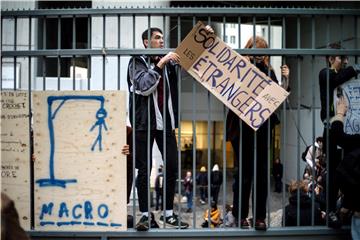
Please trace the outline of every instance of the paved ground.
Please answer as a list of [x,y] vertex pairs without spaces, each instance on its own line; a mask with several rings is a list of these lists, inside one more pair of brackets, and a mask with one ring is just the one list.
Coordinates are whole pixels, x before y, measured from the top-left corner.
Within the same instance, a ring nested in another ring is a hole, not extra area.
[[[174,202],[175,204],[174,208],[176,213],[177,213],[181,207],[181,216],[182,220],[190,224],[190,227],[193,227],[195,223],[195,228],[200,228],[204,220],[203,215],[205,211],[208,207],[208,202],[204,205],[200,204],[198,196],[196,198],[196,204],[194,204],[195,209],[195,213],[186,213],[186,202],[182,201],[179,205],[178,200],[178,195],[177,195]],[[270,227],[280,227],[282,219],[282,206],[284,202],[285,206],[288,202],[288,197],[286,192],[283,197],[283,193],[277,193],[273,192],[273,185],[271,182],[271,190],[269,198],[268,198],[270,206]],[[232,194],[231,183],[230,181],[227,185],[227,192],[225,204],[232,204],[233,192]],[[218,206],[221,210],[222,219],[224,215],[223,210],[223,188],[221,188],[219,196],[219,202]],[[157,221],[163,212],[153,210]],[[132,207],[128,207],[128,213],[132,215]],[[136,220],[140,219],[140,214],[137,210],[137,218]],[[198,195],[198,190],[196,194]],[[251,208],[249,212],[251,213]],[[193,220],[195,216],[195,221]],[[251,215],[248,217],[251,218]]]

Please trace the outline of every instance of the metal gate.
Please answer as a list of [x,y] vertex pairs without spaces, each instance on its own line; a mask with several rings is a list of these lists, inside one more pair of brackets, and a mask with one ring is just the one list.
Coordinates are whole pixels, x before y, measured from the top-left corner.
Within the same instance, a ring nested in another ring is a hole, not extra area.
[[[266,55],[279,58],[280,63],[289,65],[292,73],[290,85],[292,90],[289,100],[282,105],[280,112],[281,128],[277,129],[279,136],[279,157],[284,160],[293,154],[291,168],[287,167],[288,161],[284,161],[284,169],[297,168],[290,178],[301,179],[300,157],[303,146],[313,142],[316,136],[316,122],[318,118],[316,112],[319,108],[317,92],[318,84],[317,76],[318,66],[327,67],[325,56],[348,56],[350,64],[357,63],[360,55],[359,44],[359,8],[351,9],[329,8],[310,8],[210,7],[191,7],[131,8],[74,9],[1,10],[1,43],[1,64],[2,74],[1,89],[26,90],[30,93],[34,90],[127,90],[126,82],[127,64],[130,56],[143,55],[163,55],[174,50],[198,19],[213,26],[223,40],[230,44],[242,55]],[[200,212],[195,209],[189,218],[192,224],[189,230],[158,229],[143,233],[130,229],[126,232],[29,232],[33,239],[73,239],[77,238],[94,239],[147,238],[185,238],[189,237],[217,239],[242,237],[253,238],[287,238],[291,236],[297,238],[348,238],[348,229],[335,231],[325,226],[314,226],[314,216],[312,216],[312,226],[296,227],[271,226],[270,206],[272,202],[270,179],[270,164],[268,164],[268,180],[267,217],[268,231],[241,230],[240,223],[234,228],[202,229],[196,216]],[[191,103],[186,102],[191,110],[188,119],[191,123],[193,147],[190,153],[194,184],[194,196],[198,195],[195,176],[199,170],[196,164],[197,124],[196,100],[199,96],[199,88],[195,82],[179,82],[179,113],[183,106],[182,91],[186,91],[192,98]],[[223,184],[220,196],[222,200],[221,210],[226,213],[225,203],[231,204],[231,184],[226,149],[226,114],[228,110],[223,106],[218,114],[223,122],[221,148]],[[155,22],[164,29],[164,36],[168,38],[163,49],[142,49],[138,32],[153,26]],[[208,111],[206,116],[207,130],[206,168],[210,170],[214,162],[211,146],[213,120],[213,100],[209,93],[205,93],[207,105],[203,108]],[[266,49],[244,49],[242,43],[244,36],[241,29],[244,24],[252,28],[250,36],[261,34],[265,35],[270,47]],[[182,161],[178,163],[178,202],[183,194],[181,179],[183,175]],[[182,160],[182,129],[181,124],[177,132],[178,150],[178,158]],[[283,180],[280,208],[283,212],[287,203],[286,184]],[[312,126],[301,129],[303,111],[312,116],[308,121]],[[328,49],[327,45],[335,41],[347,46],[347,49]],[[274,140],[269,138],[267,152],[269,163],[273,157],[270,150]],[[177,209],[181,218],[185,214],[182,205],[178,204]],[[5,68],[11,69],[10,80],[4,77]],[[138,212],[135,207],[131,207],[130,213],[135,216]],[[237,33],[233,35],[226,34],[231,27]],[[291,121],[296,127],[295,131],[288,125]],[[273,27],[279,27],[280,34],[273,31]],[[186,73],[182,72],[179,76],[180,80]],[[19,63],[27,70],[19,69]],[[210,208],[210,199],[205,205]],[[208,186],[208,196],[212,195]],[[135,197],[131,204],[136,205]],[[208,172],[208,182],[210,182],[210,173]],[[292,143],[288,143],[290,134]],[[183,120],[180,113],[179,122]]]

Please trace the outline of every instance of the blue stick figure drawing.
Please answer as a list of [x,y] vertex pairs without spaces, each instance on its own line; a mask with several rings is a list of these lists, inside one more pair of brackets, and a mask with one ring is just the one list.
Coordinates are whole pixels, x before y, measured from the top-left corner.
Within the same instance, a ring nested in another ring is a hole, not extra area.
[[[50,140],[50,149],[49,166],[49,170],[50,178],[39,179],[35,182],[38,183],[40,187],[44,187],[53,186],[65,188],[67,183],[75,183],[78,181],[75,179],[56,179],[54,172],[54,165],[55,143],[55,137],[54,126],[53,122],[55,119],[58,112],[65,103],[70,100],[94,100],[100,102],[100,106],[96,114],[96,118],[97,120],[90,130],[91,131],[98,127],[98,135],[93,144],[90,151],[94,151],[95,147],[98,142],[99,146],[99,150],[102,151],[102,126],[107,132],[107,127],[105,121],[106,116],[107,118],[107,113],[104,107],[105,100],[103,96],[95,96],[67,95],[62,96],[50,96],[47,98],[48,108],[48,124]],[[58,107],[57,107],[53,113],[53,103],[56,101],[61,101]]]
[[100,108],[97,112],[96,114],[96,118],[98,119],[95,124],[91,127],[90,131],[94,131],[93,130],[97,125],[99,129],[98,136],[94,142],[91,148],[92,151],[94,151],[97,141],[99,144],[99,151],[102,151],[102,128],[104,125],[104,128],[107,132],[107,129],[106,124],[104,119],[107,117],[107,113],[105,109],[104,108]]

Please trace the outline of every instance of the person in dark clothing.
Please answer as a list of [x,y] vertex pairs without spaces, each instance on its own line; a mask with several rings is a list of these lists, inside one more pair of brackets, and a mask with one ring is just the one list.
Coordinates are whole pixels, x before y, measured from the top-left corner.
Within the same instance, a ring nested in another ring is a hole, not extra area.
[[187,171],[186,176],[185,175],[184,181],[185,195],[187,198],[187,207],[188,207],[186,211],[187,213],[191,213],[192,212],[193,204],[193,180],[191,171]]
[[1,192],[1,239],[4,240],[30,240],[30,239],[27,235],[23,229],[20,224],[19,215],[15,207],[14,201],[11,200],[5,193]]
[[289,187],[289,191],[290,195],[289,200],[289,204],[285,208],[285,226],[298,226],[297,222],[298,212],[298,193],[300,194],[299,198],[300,202],[300,212],[299,220],[300,218],[299,226],[312,226],[312,216],[314,216],[314,225],[324,225],[325,223],[324,217],[326,213],[321,212],[319,204],[316,202],[314,202],[314,212],[312,215],[312,201],[311,197],[309,197],[308,193],[307,184],[303,181],[298,181],[296,182],[292,182]]
[[[269,120],[271,129],[278,120],[275,114],[262,124],[256,132],[257,149],[256,154],[256,159],[254,159],[254,146],[255,131],[242,120],[242,136],[246,136],[246,140],[242,142],[242,186],[239,185],[239,171],[240,167],[239,163],[240,155],[239,149],[240,139],[240,130],[239,117],[231,111],[229,111],[227,117],[226,123],[227,133],[227,137],[231,142],[234,152],[234,160],[235,166],[238,170],[235,174],[234,179],[235,177],[234,185],[233,214],[236,219],[239,219],[238,213],[239,205],[239,188],[242,192],[241,211],[241,216],[240,223],[242,228],[249,228],[250,226],[247,220],[249,209],[249,199],[254,176],[253,175],[254,160],[257,162],[256,177],[256,185],[253,192],[256,191],[256,211],[253,215],[255,218],[255,229],[260,230],[266,230],[266,225],[265,221],[266,213],[267,185],[268,164],[267,157],[267,151],[268,127]],[[276,84],[278,82],[274,72],[270,64],[269,56],[258,56],[253,58],[249,57],[250,62],[255,62],[256,67],[271,78]],[[268,48],[268,43],[262,38],[256,35],[255,43],[257,48]],[[283,78],[288,82],[289,74],[289,68],[285,65],[281,67]],[[252,48],[254,44],[254,39],[250,38],[244,48]]]
[[[338,219],[335,213],[336,208],[336,203],[338,196],[339,186],[339,182],[336,176],[335,172],[340,160],[340,154],[337,148],[334,137],[329,132],[329,136],[327,136],[327,132],[330,126],[329,119],[334,116],[333,95],[334,90],[339,86],[357,75],[360,71],[360,65],[356,64],[352,66],[346,67],[348,60],[346,56],[329,56],[327,59],[329,67],[323,69],[319,72],[319,76],[320,98],[321,104],[320,117],[324,124],[323,138],[324,142],[323,150],[328,159],[328,165],[327,165],[329,177],[329,186],[333,186],[331,188],[327,189],[329,198],[329,206],[328,206],[330,213],[328,214],[329,218],[329,227],[337,226]],[[329,44],[329,48],[334,49],[341,49],[341,45],[337,43]],[[327,99],[329,104],[327,106]]]
[[[360,138],[360,134],[354,134],[352,135],[344,133],[344,117],[347,111],[347,105],[344,97],[340,97],[337,103],[336,114],[330,121],[331,123],[331,134],[336,139],[335,143],[343,148],[345,153],[346,153],[344,157],[337,167],[337,177],[339,180],[340,189],[343,194],[343,203],[341,208],[338,212],[341,224],[348,218],[349,220],[351,211],[354,211],[353,222],[360,222],[360,193],[356,190],[360,189],[360,144],[359,146]],[[358,234],[357,236],[353,238],[357,240]]]
[[[148,192],[149,188],[148,183],[148,166],[152,166],[152,149],[154,141],[156,141],[166,166],[164,170],[166,178],[164,180],[166,184],[166,204],[165,215],[160,216],[160,223],[163,223],[172,228],[188,228],[188,224],[181,221],[178,216],[173,211],[173,205],[174,199],[178,157],[175,130],[178,126],[178,64],[180,59],[179,55],[173,52],[170,52],[164,56],[134,56],[129,60],[127,79],[129,93],[129,110],[130,122],[134,130],[135,134],[136,159],[135,163],[138,170],[137,182],[139,209],[142,215],[136,227],[137,231],[147,231],[151,225],[155,228],[158,226],[148,208]],[[144,31],[142,35],[142,41],[145,48],[164,48],[164,43],[163,34],[160,28],[151,28]],[[212,27],[206,26],[205,31],[213,32]],[[164,151],[166,147],[166,156]]]
[[212,170],[210,178],[211,180],[211,191],[212,201],[214,201],[216,205],[218,203],[218,199],[220,188],[222,184],[223,180],[223,176],[221,171],[219,171],[219,167],[218,164],[215,164]]
[[200,203],[202,204],[206,204],[207,190],[208,185],[207,172],[205,166],[202,166],[200,169],[200,171],[197,176],[196,179],[197,185],[199,186],[200,196]]
[[[131,123],[135,133],[136,159],[135,163],[138,170],[137,182],[139,209],[142,214],[142,216],[136,226],[137,231],[147,231],[150,227],[157,228],[158,226],[148,208],[148,180],[149,178],[147,168],[152,165],[152,149],[155,139],[164,159],[166,159],[166,199],[166,216],[161,216],[160,221],[168,223],[174,227],[179,227],[179,221],[178,216],[173,213],[173,200],[175,192],[176,173],[177,163],[177,145],[174,131],[178,124],[178,120],[177,113],[178,107],[177,103],[178,99],[177,94],[178,90],[177,83],[177,69],[176,65],[179,61],[179,57],[176,53],[170,52],[164,56],[135,56],[130,59],[128,67],[128,74],[127,79],[129,91],[129,114]],[[148,39],[149,30],[144,31],[142,38],[145,48],[163,48],[164,44],[163,35],[161,30],[157,28],[150,28],[150,39]],[[166,147],[166,157],[163,152],[164,146],[164,130],[166,137],[165,141]],[[150,123],[150,141],[148,144],[148,123]],[[180,222],[180,228],[187,228],[188,224]],[[148,159],[148,152],[150,152],[150,156]],[[133,112],[136,118],[133,119]]]
[[156,203],[155,210],[159,210],[159,206],[162,211],[163,209],[163,175],[162,168],[161,166],[158,170],[158,174],[155,179],[155,185],[156,199]]
[[276,158],[275,163],[274,161],[273,169],[272,173],[274,178],[275,184],[275,192],[280,193],[282,192],[282,185],[283,169],[283,165],[281,163],[279,158]]

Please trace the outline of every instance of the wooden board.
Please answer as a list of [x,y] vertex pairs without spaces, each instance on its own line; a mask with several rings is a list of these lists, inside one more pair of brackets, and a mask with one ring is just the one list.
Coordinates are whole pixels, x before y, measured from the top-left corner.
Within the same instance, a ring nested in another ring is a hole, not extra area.
[[9,196],[15,202],[15,206],[19,214],[20,222],[21,226],[26,230],[30,230],[30,157],[29,106],[28,93],[23,91],[2,91],[1,94],[1,173],[1,190]]
[[126,143],[126,125],[125,92],[115,91],[70,91],[54,92],[33,92],[34,118],[34,140],[36,161],[34,173],[35,177],[35,230],[79,231],[111,231],[126,230],[127,209],[126,198],[126,156],[121,154],[121,149]]

